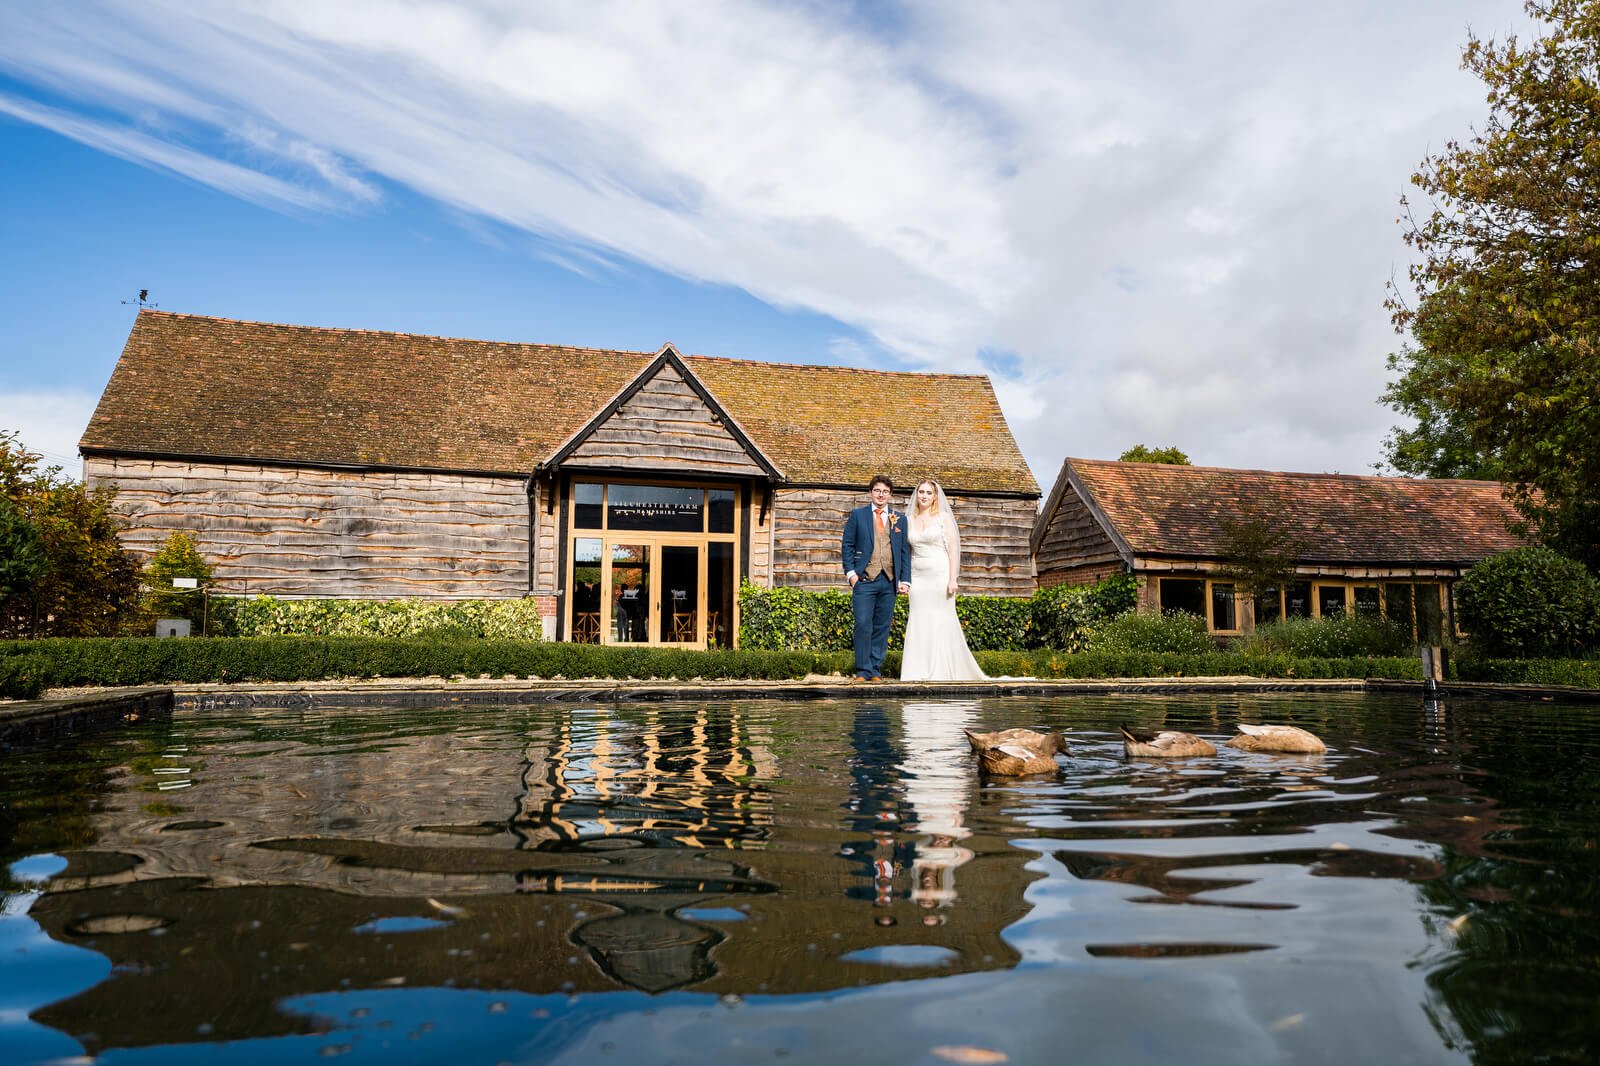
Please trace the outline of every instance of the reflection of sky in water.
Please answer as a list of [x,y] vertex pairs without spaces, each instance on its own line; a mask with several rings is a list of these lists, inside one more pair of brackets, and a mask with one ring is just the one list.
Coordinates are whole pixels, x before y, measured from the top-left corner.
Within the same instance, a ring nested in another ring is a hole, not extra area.
[[[0,904],[0,1044],[6,1063],[17,1064],[69,1058],[82,1054],[80,1045],[65,1034],[30,1021],[31,1011],[75,993],[106,978],[112,966],[102,954],[51,939],[27,914],[39,894],[28,890],[4,895]],[[67,862],[54,854],[27,857],[12,864],[9,872],[14,880],[27,885],[43,881],[64,869]]]

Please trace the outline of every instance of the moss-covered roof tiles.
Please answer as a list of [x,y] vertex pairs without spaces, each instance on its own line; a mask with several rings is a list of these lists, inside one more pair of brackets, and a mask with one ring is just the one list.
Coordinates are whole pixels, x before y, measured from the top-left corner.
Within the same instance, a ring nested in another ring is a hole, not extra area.
[[[655,358],[653,353],[469,340],[397,333],[270,324],[152,311],[142,310],[80,445],[84,451],[472,472],[531,473]],[[1038,490],[985,376],[903,373],[690,356],[685,363],[757,445],[796,484],[858,484],[881,472],[902,483],[933,475],[952,489],[1037,494]]]

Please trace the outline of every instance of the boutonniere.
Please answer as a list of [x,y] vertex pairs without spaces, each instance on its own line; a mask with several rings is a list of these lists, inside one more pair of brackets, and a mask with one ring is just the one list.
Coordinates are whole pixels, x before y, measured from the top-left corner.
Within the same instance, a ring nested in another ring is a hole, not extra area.
[[897,531],[898,527],[899,515],[895,512],[891,511],[886,514],[886,524],[890,532]]

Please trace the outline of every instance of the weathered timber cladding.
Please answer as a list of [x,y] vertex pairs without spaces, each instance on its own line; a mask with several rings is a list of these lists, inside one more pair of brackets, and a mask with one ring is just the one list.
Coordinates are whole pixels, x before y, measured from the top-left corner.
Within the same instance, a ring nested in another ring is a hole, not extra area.
[[[1036,512],[1036,501],[1028,498],[951,497],[950,501],[962,538],[962,568],[959,583],[965,594],[1031,596],[1035,586],[1029,543]],[[847,512],[869,500],[863,490],[779,489],[775,494],[776,543],[772,565],[772,583],[777,586],[840,587],[844,581],[839,548]],[[896,499],[895,507],[904,511],[905,499]]]
[[773,520],[775,510],[764,485],[756,484],[751,487],[749,550],[749,578],[752,583],[770,587],[772,576]]
[[670,364],[663,364],[658,373],[603,423],[566,459],[564,465],[657,472],[758,475],[765,473],[721,422],[714,421],[713,412]]
[[536,594],[553,595],[558,592],[560,577],[557,572],[559,519],[560,515],[559,506],[552,510],[550,497],[559,491],[546,481],[536,483],[535,494],[532,503],[534,510],[534,577],[533,590]]
[[1040,588],[1060,584],[1090,584],[1124,571],[1124,563],[1115,545],[1070,483],[1064,486],[1058,504],[1049,518],[1035,558]]
[[154,553],[173,530],[191,533],[214,570],[221,593],[343,597],[518,597],[528,592],[528,496],[522,479],[415,473],[342,472],[249,465],[91,457],[84,461],[88,483],[116,485],[118,510],[128,523],[122,543],[140,554]]

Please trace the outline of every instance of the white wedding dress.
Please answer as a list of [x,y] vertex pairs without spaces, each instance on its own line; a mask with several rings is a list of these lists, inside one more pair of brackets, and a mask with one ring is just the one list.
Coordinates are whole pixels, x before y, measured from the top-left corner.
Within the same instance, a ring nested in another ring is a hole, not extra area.
[[946,594],[950,576],[950,565],[943,519],[924,522],[908,521],[908,537],[911,553],[911,572],[908,619],[900,675],[902,681],[963,681],[987,679],[970,652],[955,607],[955,599]]

